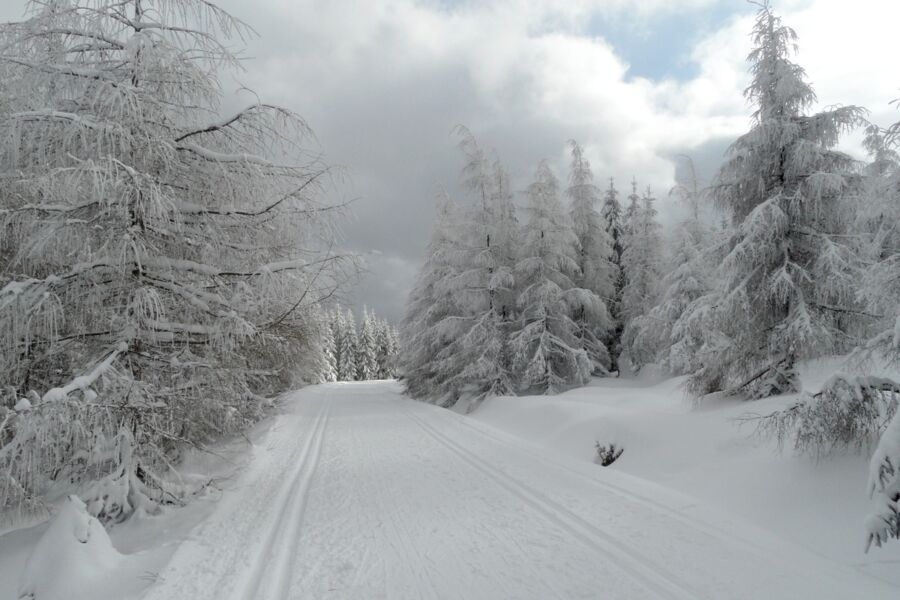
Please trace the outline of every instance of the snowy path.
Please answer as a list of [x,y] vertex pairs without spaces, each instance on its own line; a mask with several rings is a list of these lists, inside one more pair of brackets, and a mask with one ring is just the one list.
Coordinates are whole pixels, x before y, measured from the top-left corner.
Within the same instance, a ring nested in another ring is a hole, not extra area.
[[896,598],[896,589],[828,562],[659,487],[560,457],[544,458],[534,446],[456,414],[402,398],[392,382],[322,385],[297,392],[256,450],[250,466],[212,514],[181,546],[145,596],[147,600],[264,600],[336,598],[502,598],[709,599]]

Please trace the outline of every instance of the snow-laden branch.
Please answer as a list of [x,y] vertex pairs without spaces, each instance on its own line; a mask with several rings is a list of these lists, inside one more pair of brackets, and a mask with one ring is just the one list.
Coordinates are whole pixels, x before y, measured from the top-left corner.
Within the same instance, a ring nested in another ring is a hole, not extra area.
[[44,393],[41,399],[41,403],[58,402],[66,398],[70,394],[76,391],[84,392],[91,388],[98,380],[112,369],[112,365],[120,355],[127,351],[127,343],[121,342],[118,346],[105,357],[100,363],[95,366],[87,373],[75,378],[64,386],[53,388]]

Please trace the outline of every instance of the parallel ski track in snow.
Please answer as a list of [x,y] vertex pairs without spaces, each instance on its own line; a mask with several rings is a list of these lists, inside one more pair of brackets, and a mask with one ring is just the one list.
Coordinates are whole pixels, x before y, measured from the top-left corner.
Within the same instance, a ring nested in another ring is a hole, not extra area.
[[[279,492],[277,518],[272,521],[261,551],[257,556],[246,586],[239,598],[246,600],[278,598],[284,599],[288,598],[291,574],[311,482],[319,462],[332,401],[325,400],[317,415],[312,430],[296,459],[296,468]],[[265,584],[271,580],[272,593],[266,593],[269,589]]]
[[427,434],[462,460],[483,473],[533,509],[569,532],[573,538],[592,549],[605,555],[610,561],[629,574],[638,582],[660,598],[687,600],[695,600],[709,597],[704,592],[693,587],[648,557],[637,553],[630,549],[627,541],[618,539],[585,520],[533,487],[506,473],[444,435],[423,419],[404,407],[405,414]]
[[735,537],[733,533],[700,519],[694,517],[655,500],[613,483],[592,477],[559,461],[549,458],[518,438],[467,417],[454,414],[454,421],[491,440],[528,455],[531,458],[555,469],[565,471],[599,488],[609,491],[623,499],[640,504],[662,513],[692,529],[704,533],[715,541],[727,539],[733,544],[738,544],[757,556],[768,557],[763,546],[741,537]]

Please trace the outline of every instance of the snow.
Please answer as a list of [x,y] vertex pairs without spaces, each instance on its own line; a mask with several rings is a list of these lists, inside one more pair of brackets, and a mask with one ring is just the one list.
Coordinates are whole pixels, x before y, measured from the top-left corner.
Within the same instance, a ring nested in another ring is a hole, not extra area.
[[[534,444],[534,450],[562,461],[574,459],[591,465],[596,457],[595,443],[624,446],[624,453],[606,472],[636,476],[691,496],[704,503],[726,511],[826,559],[900,586],[900,544],[892,543],[866,553],[866,518],[873,508],[867,493],[868,456],[851,453],[816,458],[794,455],[788,447],[780,454],[774,441],[754,439],[752,427],[739,427],[736,420],[750,412],[763,414],[784,408],[798,399],[795,394],[748,403],[724,397],[693,410],[682,388],[683,379],[638,379],[596,379],[590,387],[573,390],[556,397],[505,397],[486,400],[471,417],[480,423],[501,429]],[[835,359],[824,359],[806,364],[800,371],[805,390],[818,390],[841,363]]]
[[65,502],[35,546],[22,571],[18,597],[37,600],[92,600],[100,590],[109,590],[124,559],[114,548],[102,524],[87,513],[85,504],[75,496],[70,496]]
[[[259,426],[250,451],[229,456],[243,465],[239,476],[223,479],[221,499],[166,512],[162,517],[140,516],[111,531],[116,547],[76,501],[65,504],[36,545],[23,581],[67,590],[64,598],[168,600],[295,598],[667,598],[698,599],[897,598],[898,589],[865,574],[867,568],[826,559],[700,500],[624,472],[664,473],[701,493],[715,481],[737,497],[760,484],[771,495],[776,491],[741,458],[756,446],[732,431],[700,439],[714,421],[720,429],[735,407],[729,403],[692,413],[681,403],[676,381],[605,380],[558,397],[497,398],[486,401],[472,418],[405,398],[394,381],[323,384],[290,394],[279,414]],[[5,579],[22,560],[21,549],[36,534],[22,530],[0,537],[0,598],[12,597]],[[624,445],[625,454],[610,468],[592,463],[595,439]],[[847,491],[849,481],[840,478],[812,509],[820,526],[830,514],[828,505]],[[773,457],[808,475],[791,494],[806,495],[819,466]],[[486,424],[502,416],[506,427],[553,449],[513,436]],[[852,518],[843,513],[833,524],[839,536]],[[773,500],[784,508],[787,491]],[[77,544],[89,530],[91,545]],[[777,481],[786,470],[770,473]],[[634,419],[641,412],[646,426]]]

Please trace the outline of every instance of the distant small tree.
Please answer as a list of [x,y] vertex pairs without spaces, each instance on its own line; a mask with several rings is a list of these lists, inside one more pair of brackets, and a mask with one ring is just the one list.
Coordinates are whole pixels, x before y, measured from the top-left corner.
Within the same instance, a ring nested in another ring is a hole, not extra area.
[[343,324],[343,330],[340,337],[340,362],[338,366],[338,380],[343,381],[355,381],[358,377],[359,369],[357,360],[358,358],[358,342],[355,317],[349,308],[345,313],[342,320]]

